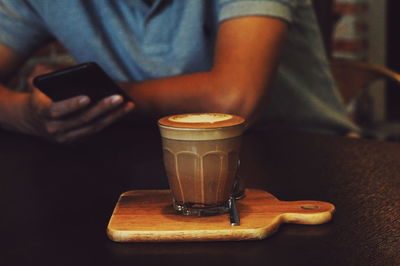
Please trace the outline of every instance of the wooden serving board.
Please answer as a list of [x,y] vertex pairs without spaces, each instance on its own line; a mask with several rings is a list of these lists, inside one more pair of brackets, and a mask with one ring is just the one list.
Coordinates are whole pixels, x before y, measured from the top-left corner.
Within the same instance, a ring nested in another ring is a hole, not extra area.
[[281,223],[312,224],[318,224],[325,223],[331,220],[335,207],[331,203],[316,201],[280,201],[272,195],[264,191],[255,189],[247,189],[245,197],[237,202],[241,220],[240,226],[231,226],[229,220],[229,214],[206,217],[196,217],[184,216],[176,214],[171,203],[170,190],[135,190],[126,192],[121,195],[117,203],[108,225],[107,234],[110,239],[117,242],[154,242],[177,241],[223,241],[246,240],[258,240],[263,239],[275,232]]

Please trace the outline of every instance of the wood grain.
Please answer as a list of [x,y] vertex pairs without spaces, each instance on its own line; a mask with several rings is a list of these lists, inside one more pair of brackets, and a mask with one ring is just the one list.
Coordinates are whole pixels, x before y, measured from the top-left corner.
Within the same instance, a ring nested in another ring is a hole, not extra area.
[[126,192],[121,195],[115,207],[107,228],[107,234],[110,239],[117,242],[153,242],[176,241],[223,241],[246,240],[256,240],[263,239],[275,232],[281,223],[312,224],[318,224],[325,223],[331,220],[335,208],[331,203],[316,201],[280,201],[270,194],[264,191],[255,189],[247,189],[245,198],[237,201],[241,219],[241,225],[234,227],[230,226],[228,214],[208,217],[189,217],[176,214],[172,207],[170,194],[169,190],[135,190]]

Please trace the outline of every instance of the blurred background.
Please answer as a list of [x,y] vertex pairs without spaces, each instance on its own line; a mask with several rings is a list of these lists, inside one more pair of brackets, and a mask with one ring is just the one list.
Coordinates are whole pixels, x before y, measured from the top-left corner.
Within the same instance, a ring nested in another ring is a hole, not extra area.
[[[397,0],[314,0],[314,5],[323,35],[328,55],[331,60],[343,59],[358,62],[372,63],[384,68],[384,70],[393,70],[395,75],[400,72],[400,57],[399,53],[400,41],[397,27],[400,25],[400,15],[398,11],[400,7],[400,2]],[[399,75],[392,78],[367,84],[371,88],[363,90],[358,96],[358,108],[353,106],[353,110],[349,110],[349,112],[357,112],[354,115],[359,122],[366,125],[375,123],[379,121],[396,122],[400,121],[400,110],[398,102],[400,99],[400,90],[398,79]]]

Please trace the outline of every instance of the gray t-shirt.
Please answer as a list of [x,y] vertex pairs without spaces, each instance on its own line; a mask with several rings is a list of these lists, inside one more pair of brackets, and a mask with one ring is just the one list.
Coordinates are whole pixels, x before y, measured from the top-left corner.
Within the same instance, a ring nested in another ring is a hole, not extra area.
[[279,18],[289,23],[289,32],[283,48],[277,75],[270,93],[264,116],[260,121],[268,125],[291,127],[342,134],[357,129],[348,119],[330,73],[310,0],[154,0],[151,6],[140,0],[0,0],[0,42],[21,53],[28,54],[52,38],[58,38],[77,62],[96,61],[117,81],[138,81],[209,70],[212,63],[218,23],[231,18],[243,16],[266,16]]

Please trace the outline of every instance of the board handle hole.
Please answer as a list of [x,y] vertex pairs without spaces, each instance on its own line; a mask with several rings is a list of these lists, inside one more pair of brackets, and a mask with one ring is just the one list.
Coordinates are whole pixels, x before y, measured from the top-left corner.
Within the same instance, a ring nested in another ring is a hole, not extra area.
[[303,209],[308,210],[314,210],[319,208],[319,206],[311,204],[306,204],[299,206]]

